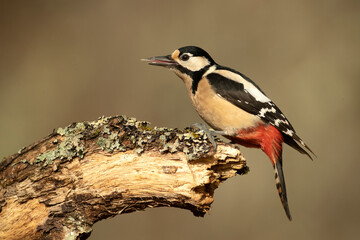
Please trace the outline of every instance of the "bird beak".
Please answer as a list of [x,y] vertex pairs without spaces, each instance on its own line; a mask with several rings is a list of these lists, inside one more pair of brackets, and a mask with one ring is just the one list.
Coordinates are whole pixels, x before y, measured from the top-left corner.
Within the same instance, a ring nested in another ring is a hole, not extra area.
[[175,67],[180,64],[177,63],[177,62],[172,59],[170,55],[166,55],[168,56],[158,56],[145,59],[141,59],[142,61],[146,61],[150,65],[160,66],[167,67],[172,68],[170,67]]

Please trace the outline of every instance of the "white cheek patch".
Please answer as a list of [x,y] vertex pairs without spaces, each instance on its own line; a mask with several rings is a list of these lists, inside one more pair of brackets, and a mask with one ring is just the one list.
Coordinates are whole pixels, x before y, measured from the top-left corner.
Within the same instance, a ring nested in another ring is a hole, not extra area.
[[210,64],[210,63],[206,58],[198,56],[193,56],[188,59],[190,60],[184,61],[183,61],[179,59],[180,64],[184,67],[190,70],[191,71],[198,71],[202,69],[206,66]]

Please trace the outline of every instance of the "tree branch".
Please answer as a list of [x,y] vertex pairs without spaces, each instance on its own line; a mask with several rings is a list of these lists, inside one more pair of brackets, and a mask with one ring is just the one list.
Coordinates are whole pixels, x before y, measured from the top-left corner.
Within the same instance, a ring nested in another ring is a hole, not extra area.
[[0,239],[86,239],[90,234],[94,223],[103,219],[120,214],[143,210],[148,207],[176,207],[190,210],[197,216],[202,216],[209,211],[215,190],[221,182],[235,175],[247,172],[245,160],[236,146],[219,142],[216,153],[202,131],[190,129],[181,130],[164,128],[151,128],[147,122],[141,122],[122,116],[101,118],[96,121],[75,123],[65,128],[60,128],[45,138],[0,161]]

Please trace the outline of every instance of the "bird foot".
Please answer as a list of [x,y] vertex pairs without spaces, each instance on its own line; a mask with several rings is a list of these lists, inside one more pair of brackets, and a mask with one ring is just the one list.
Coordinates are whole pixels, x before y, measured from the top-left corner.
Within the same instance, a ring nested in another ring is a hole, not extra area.
[[211,144],[213,145],[215,151],[217,149],[217,145],[214,134],[219,134],[223,135],[225,133],[222,131],[217,131],[208,129],[205,124],[201,123],[195,123],[191,125],[191,127],[198,128],[200,130],[204,131],[204,132],[208,138]]

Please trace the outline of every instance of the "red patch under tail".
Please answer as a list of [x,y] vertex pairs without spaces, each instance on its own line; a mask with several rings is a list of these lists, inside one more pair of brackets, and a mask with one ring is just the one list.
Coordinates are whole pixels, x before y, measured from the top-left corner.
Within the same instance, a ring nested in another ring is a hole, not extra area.
[[288,204],[287,199],[286,189],[284,176],[282,168],[282,143],[285,141],[280,131],[271,125],[262,124],[256,127],[238,131],[236,136],[227,137],[234,142],[247,147],[260,148],[269,158],[274,168],[275,174],[275,180],[280,199],[287,216],[291,221],[291,216]]
[[256,127],[240,130],[239,130],[235,136],[229,136],[228,138],[234,142],[246,147],[261,148],[270,159],[274,167],[276,161],[278,160],[282,152],[282,144],[284,140],[281,132],[271,125],[260,124]]

